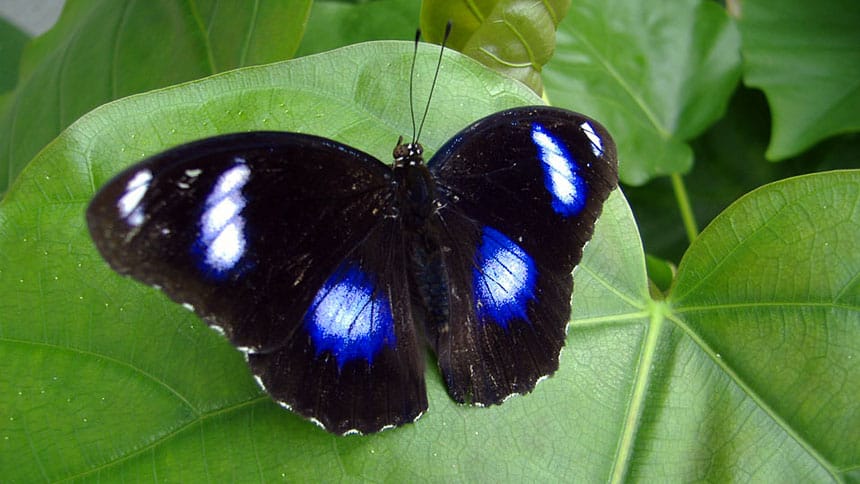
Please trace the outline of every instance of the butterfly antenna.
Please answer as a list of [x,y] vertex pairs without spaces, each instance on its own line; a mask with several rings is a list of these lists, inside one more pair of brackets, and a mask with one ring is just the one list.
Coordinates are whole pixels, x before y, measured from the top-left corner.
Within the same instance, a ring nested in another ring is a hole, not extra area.
[[411,67],[409,79],[409,101],[411,118],[412,122],[413,142],[415,141],[416,133],[416,126],[413,97],[413,83],[416,59],[418,46],[421,34],[421,30],[417,28],[415,36],[413,57]]
[[[443,37],[440,50],[439,57],[436,68],[429,95],[418,131],[413,142],[417,142],[423,128],[427,116],[438,76],[445,47],[446,44],[452,29],[452,22],[449,20],[446,25],[445,31]],[[416,53],[417,51],[417,42],[416,44]],[[414,66],[414,59],[413,64]]]

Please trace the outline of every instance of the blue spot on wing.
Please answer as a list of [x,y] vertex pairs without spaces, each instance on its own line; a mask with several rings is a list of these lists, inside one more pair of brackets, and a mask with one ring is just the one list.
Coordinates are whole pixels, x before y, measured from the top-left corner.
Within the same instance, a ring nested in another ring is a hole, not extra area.
[[588,195],[588,189],[584,180],[578,173],[577,161],[569,152],[561,141],[540,124],[534,123],[532,127],[532,139],[538,149],[539,158],[544,172],[544,180],[545,186],[553,198],[552,207],[555,212],[565,217],[575,215],[584,209]]
[[390,303],[382,293],[376,290],[376,284],[372,277],[354,265],[347,263],[341,265],[316,294],[315,298],[304,318],[304,324],[312,339],[317,355],[325,351],[330,351],[336,359],[340,369],[347,362],[358,359],[363,359],[372,364],[375,355],[385,346],[393,347],[396,341],[393,318]]
[[482,231],[482,239],[475,256],[475,265],[473,271],[473,285],[478,319],[485,322],[490,321],[506,328],[513,319],[520,319],[528,322],[527,303],[535,298],[534,293],[537,275],[537,270],[531,257],[520,247],[501,233],[490,227],[484,227]]

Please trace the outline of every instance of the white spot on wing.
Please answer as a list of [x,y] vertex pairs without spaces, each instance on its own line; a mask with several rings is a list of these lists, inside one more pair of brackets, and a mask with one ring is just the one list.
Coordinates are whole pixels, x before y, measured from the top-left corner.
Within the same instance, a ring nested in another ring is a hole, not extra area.
[[205,248],[205,264],[218,271],[227,271],[233,268],[245,252],[246,244],[244,233],[245,219],[240,215],[246,204],[246,200],[242,193],[242,189],[250,177],[250,169],[244,164],[239,164],[221,175],[206,201],[206,209],[200,221],[201,233],[201,241]]
[[585,121],[579,126],[583,131],[590,142],[593,154],[597,157],[601,157],[603,154],[603,146],[601,138],[597,134],[594,129],[590,122]]
[[221,269],[228,269],[233,267],[245,250],[245,241],[241,226],[244,224],[232,223],[225,226],[215,239],[211,243],[208,248],[207,263],[211,266]]
[[525,288],[526,277],[528,273],[528,269],[521,255],[510,250],[497,250],[484,262],[483,271],[492,300],[501,305],[511,304]]
[[540,129],[535,129],[533,133],[533,139],[537,145],[541,148],[541,160],[544,164],[551,180],[550,186],[553,194],[564,203],[568,204],[575,200],[577,194],[574,186],[572,182],[573,174],[568,158],[563,154],[563,148],[556,141],[556,140]]
[[148,189],[152,179],[152,174],[150,170],[144,169],[135,174],[126,185],[125,193],[121,196],[117,203],[120,215],[124,219],[132,226],[139,226],[143,221],[143,211],[140,203]]
[[322,422],[317,419],[313,417],[309,417],[308,420],[316,425],[321,428],[325,430],[326,428],[322,423]]
[[586,184],[577,171],[576,161],[559,139],[538,123],[532,125],[532,138],[538,149],[538,154],[544,171],[546,188],[553,197],[552,207],[558,213],[564,216],[574,215],[580,212],[585,206],[587,194]]
[[256,382],[261,389],[266,390],[266,388],[261,378],[257,375],[253,375],[253,377]]
[[244,208],[244,200],[234,198],[224,198],[206,211],[201,220],[201,224],[205,227],[210,227],[214,230],[226,226],[230,221],[234,217]]

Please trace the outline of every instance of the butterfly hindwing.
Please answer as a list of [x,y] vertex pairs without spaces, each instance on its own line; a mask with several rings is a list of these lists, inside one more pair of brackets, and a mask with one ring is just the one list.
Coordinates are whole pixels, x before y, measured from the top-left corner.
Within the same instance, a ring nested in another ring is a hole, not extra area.
[[[299,333],[279,350],[264,354],[251,354],[249,359],[252,369],[278,401],[290,402],[291,410],[320,420],[324,427],[336,433],[355,431],[367,433],[413,421],[427,408],[424,380],[423,350],[417,345],[409,298],[403,235],[397,220],[387,219],[379,225],[344,259],[318,291],[302,322]],[[315,358],[295,356],[315,354]]]
[[437,152],[428,165],[437,185],[440,207],[429,224],[439,247],[437,255],[448,295],[446,314],[427,318],[427,331],[451,395],[458,401],[482,404],[498,404],[511,394],[530,392],[539,379],[555,371],[569,318],[573,268],[581,259],[583,246],[589,240],[605,199],[617,184],[616,148],[605,129],[593,120],[573,112],[547,107],[527,107],[496,113],[464,129]]
[[[401,234],[387,213],[391,206],[390,168],[370,156],[330,140],[293,133],[257,132],[219,136],[180,146],[145,160],[114,178],[96,196],[86,214],[97,249],[116,271],[160,288],[174,300],[186,304],[248,354],[249,364],[269,393],[304,416],[315,419],[331,431],[341,433],[351,430],[369,432],[415,419],[427,406],[424,391],[423,364],[410,315]],[[343,314],[332,309],[340,297],[366,303],[367,310]]]

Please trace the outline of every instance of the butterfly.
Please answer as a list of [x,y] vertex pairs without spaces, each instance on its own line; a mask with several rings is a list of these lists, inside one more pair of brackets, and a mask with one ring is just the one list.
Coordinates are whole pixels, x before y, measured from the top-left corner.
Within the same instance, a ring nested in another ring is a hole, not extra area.
[[278,403],[335,434],[372,433],[417,420],[428,408],[424,378],[426,345],[433,350],[450,396],[459,403],[498,405],[511,395],[529,393],[539,380],[556,372],[571,311],[572,275],[606,199],[617,184],[617,150],[605,127],[584,115],[554,107],[530,106],[505,110],[476,121],[453,137],[425,164],[421,143],[397,141],[393,165],[333,140],[307,134],[263,131],[225,134],[174,147],[131,166],[104,185],[91,201],[85,216],[95,246],[114,271],[159,288],[173,300],[188,307],[242,351],[257,382]]

